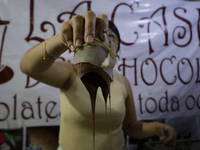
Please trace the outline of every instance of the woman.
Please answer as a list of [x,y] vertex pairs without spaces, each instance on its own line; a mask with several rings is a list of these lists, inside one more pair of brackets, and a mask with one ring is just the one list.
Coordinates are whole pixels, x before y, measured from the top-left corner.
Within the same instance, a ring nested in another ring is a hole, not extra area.
[[93,42],[96,33],[104,41],[108,38],[115,49],[119,49],[119,42],[120,40],[117,32],[109,28],[109,24],[108,17],[104,14],[96,16],[94,12],[88,11],[82,15],[77,15],[68,21],[64,22],[60,32],[46,41],[35,46],[28,51],[24,56],[21,62],[21,68],[22,72],[39,81],[55,87],[60,88],[61,94],[61,117],[59,141],[59,149],[68,150],[87,150],[89,149],[104,150],[110,149],[115,150],[126,150],[125,146],[124,133],[135,139],[141,139],[157,135],[163,143],[163,146],[169,147],[175,145],[176,134],[173,128],[167,125],[158,122],[146,123],[137,121],[134,103],[131,86],[125,77],[114,72],[114,81],[110,84],[111,98],[111,105],[108,104],[108,113],[110,108],[111,115],[110,116],[106,113],[104,100],[99,89],[97,93],[95,113],[95,127],[92,123],[92,115],[90,101],[90,97],[84,85],[81,80],[77,75],[77,71],[74,66],[74,65],[68,62],[59,61],[55,61],[57,57],[58,57],[68,49],[74,52],[76,48],[82,47],[83,43],[89,44]]

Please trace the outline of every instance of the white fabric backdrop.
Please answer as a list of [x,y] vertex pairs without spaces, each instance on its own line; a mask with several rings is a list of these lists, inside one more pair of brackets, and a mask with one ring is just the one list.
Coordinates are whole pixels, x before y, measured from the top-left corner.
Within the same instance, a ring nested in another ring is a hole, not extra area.
[[[200,13],[199,2],[195,2],[164,0],[140,0],[136,1],[128,0],[101,0],[85,1],[77,0],[73,1],[61,0],[45,0],[41,1],[37,0],[0,0],[0,62],[1,66],[0,71],[0,128],[10,128],[26,126],[49,125],[59,125],[59,90],[45,85],[34,80],[21,73],[19,66],[22,56],[33,46],[59,32],[63,21],[65,21],[75,14],[81,14],[90,9],[97,14],[106,13],[111,20],[114,21],[120,32],[122,41],[121,46],[120,57],[115,68],[119,72],[128,78],[132,86],[138,119],[143,120],[151,119],[190,116],[198,114],[200,109],[200,95],[199,91],[200,87],[200,59]],[[66,52],[58,59],[73,62],[72,53]]]

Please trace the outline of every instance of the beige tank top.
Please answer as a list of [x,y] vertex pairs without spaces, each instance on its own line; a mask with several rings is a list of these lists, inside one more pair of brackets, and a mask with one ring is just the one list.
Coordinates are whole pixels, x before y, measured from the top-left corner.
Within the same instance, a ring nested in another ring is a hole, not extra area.
[[[77,77],[71,87],[66,91],[61,93],[60,97],[61,103],[61,123],[60,128],[59,143],[63,150],[93,150],[93,133],[92,112],[91,107],[90,96],[81,79]],[[124,134],[122,129],[122,125],[125,115],[125,100],[127,96],[126,87],[125,89],[123,77],[119,73],[114,72],[114,80],[111,84],[111,106],[110,108],[109,98],[107,101],[107,114],[105,107],[105,102],[100,88],[98,89],[96,101],[95,116],[95,150],[125,150],[125,145]]]

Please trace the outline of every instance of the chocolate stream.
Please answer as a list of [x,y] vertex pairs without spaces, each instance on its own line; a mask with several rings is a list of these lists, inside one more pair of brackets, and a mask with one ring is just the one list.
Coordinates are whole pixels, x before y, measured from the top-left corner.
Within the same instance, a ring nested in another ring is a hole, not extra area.
[[[108,119],[107,110],[107,98],[109,94],[109,100],[111,105],[110,88],[110,84],[108,85],[103,78],[99,75],[95,73],[91,72],[86,74],[81,78],[81,79],[86,88],[90,95],[91,103],[92,115],[93,133],[93,150],[95,150],[95,108],[96,98],[98,87],[101,87],[103,97],[104,97],[106,113],[106,119]],[[110,144],[110,138],[109,131],[111,127],[111,122],[110,120],[108,134],[109,142]],[[110,109],[110,117],[109,117],[111,120],[111,106]]]

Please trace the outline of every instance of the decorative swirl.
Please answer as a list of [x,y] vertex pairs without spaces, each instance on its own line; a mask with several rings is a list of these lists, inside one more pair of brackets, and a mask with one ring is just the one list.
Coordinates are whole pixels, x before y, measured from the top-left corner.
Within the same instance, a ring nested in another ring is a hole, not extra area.
[[56,33],[56,31],[54,25],[50,22],[46,21],[41,24],[41,28],[42,32],[47,32],[47,28],[46,30],[45,27],[46,25],[50,25],[52,27],[53,31],[53,35],[57,34]]
[[[178,46],[180,47],[184,47],[186,46],[191,42],[192,38],[192,25],[189,21],[184,18],[179,16],[179,15],[176,14],[176,11],[180,9],[183,10],[184,13],[186,13],[186,9],[178,7],[178,9],[177,7],[174,11],[174,15],[178,18],[184,22],[189,26],[189,29],[190,30],[186,29],[186,27],[182,26],[177,26],[173,31],[173,43]],[[176,39],[174,35],[175,35],[175,31],[179,30],[177,29],[182,29],[183,33],[179,32],[178,33],[178,38],[180,39],[184,39],[188,30],[190,33],[190,37],[187,43],[186,44],[182,44],[181,46],[181,44],[177,44],[175,39]]]
[[74,14],[75,16],[76,14],[72,12],[65,12],[61,13],[59,16],[58,14],[57,20],[59,23],[63,23],[64,21],[64,19],[61,19],[62,16],[66,14],[70,14],[71,15],[70,20]]
[[[34,29],[34,0],[31,0],[30,3],[30,21],[29,19],[30,25],[30,30],[28,36],[24,39],[28,42],[32,40],[40,42],[44,41],[44,39],[40,37],[36,36],[32,36]],[[55,35],[55,29],[54,25],[50,22],[44,21],[41,25],[41,27],[40,27],[43,32],[44,32],[48,31],[43,27],[47,24],[51,25],[51,26],[53,29],[53,35]]]

